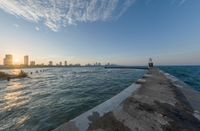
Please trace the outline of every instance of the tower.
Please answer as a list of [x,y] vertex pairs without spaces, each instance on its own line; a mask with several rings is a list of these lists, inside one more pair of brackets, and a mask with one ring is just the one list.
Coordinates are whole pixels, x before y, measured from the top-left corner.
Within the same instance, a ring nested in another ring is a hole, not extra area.
[[35,66],[35,61],[31,61],[30,64],[31,66]]
[[24,65],[27,66],[29,65],[29,56],[27,55],[25,56],[24,57]]
[[4,59],[4,66],[9,66],[13,65],[13,56],[10,54],[6,54],[5,58]]
[[63,65],[67,66],[67,61],[63,62],[66,64]]
[[49,66],[53,66],[53,61],[49,61]]

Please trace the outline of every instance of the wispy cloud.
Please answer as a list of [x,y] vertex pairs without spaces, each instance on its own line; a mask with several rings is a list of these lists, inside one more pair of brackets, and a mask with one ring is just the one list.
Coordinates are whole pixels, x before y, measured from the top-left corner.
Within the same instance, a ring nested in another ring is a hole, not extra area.
[[37,31],[40,31],[40,28],[39,27],[35,27],[36,32]]
[[13,27],[14,25],[17,29],[19,26],[18,24],[13,24]]
[[179,5],[183,5],[187,0],[181,0],[179,4]]
[[44,24],[54,31],[56,31],[63,27],[70,25],[75,25],[79,23],[80,22],[89,22],[102,21],[106,21],[111,19],[120,17],[134,2],[136,0],[0,0],[0,8],[9,13],[14,15],[19,16],[29,21],[36,22],[44,22]]
[[146,0],[145,4],[148,5],[153,1],[151,0]]
[[178,4],[180,6],[184,4],[184,3],[188,1],[189,0],[171,0],[171,4]]

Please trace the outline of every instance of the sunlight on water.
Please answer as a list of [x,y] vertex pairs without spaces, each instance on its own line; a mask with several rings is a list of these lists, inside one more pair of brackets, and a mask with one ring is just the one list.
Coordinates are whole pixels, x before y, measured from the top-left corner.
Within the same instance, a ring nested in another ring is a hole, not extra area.
[[15,129],[16,128],[18,128],[26,123],[30,118],[30,116],[29,115],[26,115],[19,117],[16,123]]
[[24,86],[21,84],[23,83],[17,82],[10,81],[12,82],[8,83],[7,89],[12,91],[13,90],[18,90],[23,88]]
[[23,105],[27,103],[28,102],[28,98],[25,97],[23,93],[24,92],[19,90],[23,88],[23,87],[21,83],[17,82],[10,82],[6,89],[7,91],[4,96],[3,99],[4,97],[4,105],[3,109],[9,111],[13,109]]
[[9,70],[2,70],[5,72],[11,74],[16,75],[20,73],[21,69],[11,69]]
[[10,71],[12,72],[11,73],[16,75],[20,73],[21,70],[19,69],[14,69]]

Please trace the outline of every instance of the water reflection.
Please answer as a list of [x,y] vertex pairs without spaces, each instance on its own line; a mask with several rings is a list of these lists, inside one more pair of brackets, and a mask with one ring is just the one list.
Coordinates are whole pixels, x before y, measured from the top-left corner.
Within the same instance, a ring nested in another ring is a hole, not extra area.
[[8,82],[7,90],[12,90],[10,91],[20,89],[24,88],[24,85],[23,87],[22,83],[17,82],[13,81],[9,83]]
[[20,73],[21,69],[12,69],[8,70],[0,70],[6,73],[16,75]]
[[26,115],[19,117],[16,123],[16,124],[15,128],[18,128],[25,124],[30,118],[30,116],[29,115]]
[[21,69],[13,69],[12,71],[11,69],[11,74],[12,74],[16,75],[20,73]]
[[4,105],[3,109],[9,111],[13,109],[21,106],[27,103],[28,101],[28,96],[25,95],[27,94],[20,89],[23,89],[24,87],[21,83],[17,82],[10,82],[8,85],[6,90],[5,91],[4,98],[3,96]]

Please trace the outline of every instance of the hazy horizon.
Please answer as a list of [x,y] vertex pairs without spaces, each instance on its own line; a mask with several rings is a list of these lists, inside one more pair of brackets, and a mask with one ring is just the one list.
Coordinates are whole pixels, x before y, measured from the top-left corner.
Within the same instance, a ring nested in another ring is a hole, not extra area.
[[146,65],[150,56],[153,59],[156,65],[200,65],[200,16],[198,12],[200,12],[200,1],[184,0],[168,0],[164,1],[156,0],[126,0],[122,1],[118,0],[97,1],[99,0],[89,1],[84,0],[74,1],[66,0],[54,1],[46,0],[46,2],[38,1],[30,1],[22,0],[8,1],[0,0],[0,26],[1,30],[0,35],[0,65],[2,64],[5,54],[12,54],[19,63],[23,63],[23,56],[27,55],[38,64],[42,63],[47,64],[51,60],[55,63],[67,60],[69,65],[78,63],[83,64],[99,62],[103,64],[110,62],[110,63],[122,65]]

